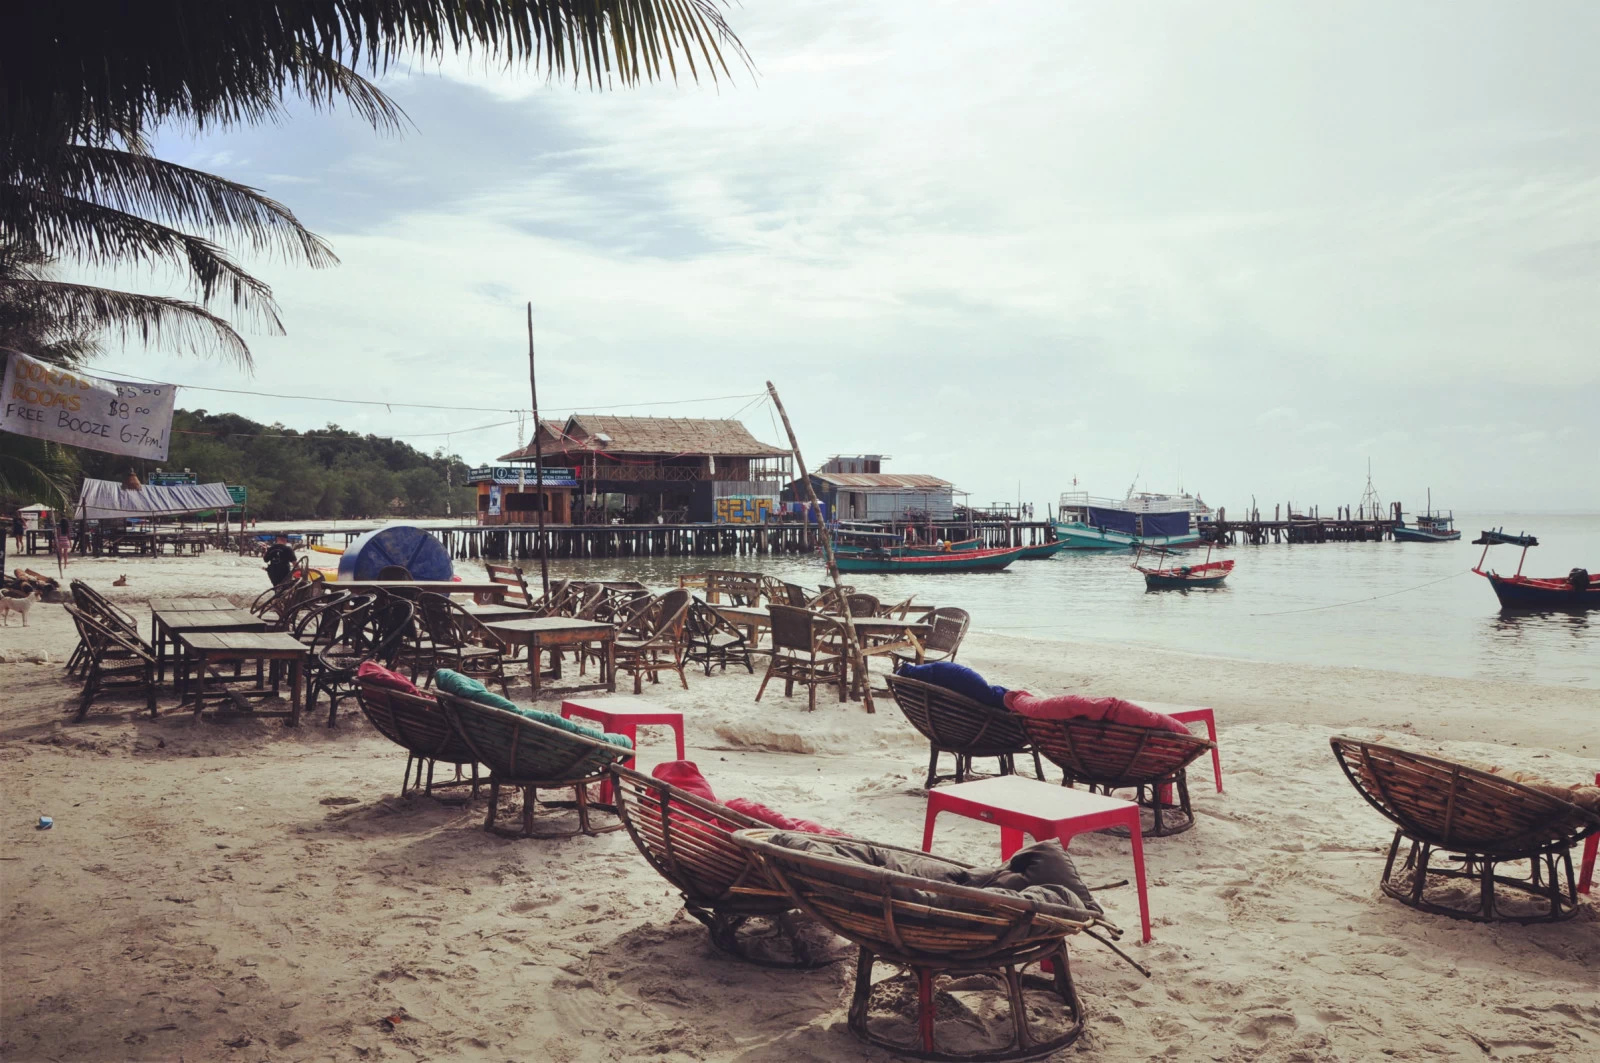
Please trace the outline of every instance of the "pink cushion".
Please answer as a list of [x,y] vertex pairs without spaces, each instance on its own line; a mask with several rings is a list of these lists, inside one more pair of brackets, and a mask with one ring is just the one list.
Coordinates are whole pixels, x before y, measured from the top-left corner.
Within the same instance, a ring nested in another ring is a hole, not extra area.
[[1060,719],[1083,718],[1185,734],[1191,733],[1184,724],[1165,715],[1124,700],[1112,697],[1092,698],[1075,695],[1061,695],[1049,698],[1040,698],[1021,690],[1013,690],[1006,695],[1005,704],[1008,709],[1020,715],[1038,719]]
[[708,782],[695,764],[689,760],[663,762],[655,766],[651,774],[655,778],[684,790],[707,801],[718,802]]
[[749,817],[785,830],[831,836],[845,836],[843,832],[822,826],[806,820],[790,817],[751,800],[740,798],[735,798],[724,802],[726,807]]
[[422,691],[408,678],[371,660],[361,662],[357,672],[357,679],[375,686],[399,691],[431,700],[435,700],[431,694]]

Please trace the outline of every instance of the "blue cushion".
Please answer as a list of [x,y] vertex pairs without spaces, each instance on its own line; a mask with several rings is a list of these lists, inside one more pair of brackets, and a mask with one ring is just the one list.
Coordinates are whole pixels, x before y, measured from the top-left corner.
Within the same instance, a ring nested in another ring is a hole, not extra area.
[[979,673],[961,664],[941,661],[918,665],[903,665],[899,671],[901,675],[945,688],[990,707],[1004,709],[1004,699],[1007,692],[1006,688],[989,684]]
[[633,742],[625,736],[604,732],[590,725],[532,707],[520,706],[488,690],[481,681],[449,669],[440,669],[435,673],[434,682],[441,691],[468,700],[513,712],[531,720],[628,749],[633,749]]

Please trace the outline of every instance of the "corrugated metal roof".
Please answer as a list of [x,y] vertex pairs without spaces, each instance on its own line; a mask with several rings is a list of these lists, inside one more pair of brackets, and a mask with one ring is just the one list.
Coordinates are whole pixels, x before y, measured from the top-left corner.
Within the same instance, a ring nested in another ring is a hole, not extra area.
[[927,490],[951,488],[952,484],[937,477],[919,474],[906,474],[822,473],[812,473],[815,478],[838,487],[869,490]]
[[[546,423],[557,437],[564,433],[572,438],[557,438],[554,453],[577,450],[622,454],[659,455],[705,455],[759,458],[783,456],[789,453],[786,449],[766,444],[756,439],[740,421],[731,419],[669,418],[576,414],[564,426]],[[518,460],[532,457],[532,443],[522,449],[503,456],[497,460]],[[548,434],[544,443],[547,455],[552,453]]]

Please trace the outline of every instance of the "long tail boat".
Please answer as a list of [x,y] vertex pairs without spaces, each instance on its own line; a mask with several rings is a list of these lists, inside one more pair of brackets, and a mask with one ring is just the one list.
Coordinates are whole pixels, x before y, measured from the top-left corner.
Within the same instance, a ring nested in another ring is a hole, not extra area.
[[872,573],[956,573],[1001,571],[1018,559],[1026,548],[1014,548],[953,551],[920,556],[896,555],[883,550],[857,554],[835,556],[840,572]]
[[[1600,575],[1591,575],[1586,569],[1574,568],[1564,577],[1532,577],[1521,575],[1528,548],[1539,545],[1535,535],[1509,535],[1500,530],[1484,530],[1472,544],[1485,546],[1479,561],[1471,571],[1488,579],[1503,609],[1536,610],[1563,610],[1600,608]],[[1494,545],[1520,546],[1522,550],[1516,572],[1509,577],[1483,568],[1489,548]]]
[[[1193,565],[1186,564],[1162,567],[1159,560],[1166,557],[1171,553],[1165,548],[1140,548],[1131,567],[1143,574],[1147,590],[1184,590],[1209,588],[1221,585],[1232,571],[1235,562],[1231,559],[1215,562],[1210,561],[1210,549],[1207,550],[1207,559],[1204,563]],[[1152,567],[1140,563],[1145,552],[1149,552],[1156,556],[1158,562]]]
[[1070,544],[1063,539],[1025,547],[1023,547],[1022,560],[1047,559],[1069,548]]

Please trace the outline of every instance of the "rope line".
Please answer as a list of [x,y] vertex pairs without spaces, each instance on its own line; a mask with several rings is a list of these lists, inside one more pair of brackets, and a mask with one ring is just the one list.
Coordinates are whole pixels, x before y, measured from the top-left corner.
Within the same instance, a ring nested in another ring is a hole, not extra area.
[[1262,613],[1251,613],[1250,616],[1274,616],[1336,608],[1373,601],[1389,597],[1412,592],[1439,584],[1462,575],[1470,574],[1472,570],[1462,570],[1445,577],[1415,586],[1351,601],[1279,611]]

